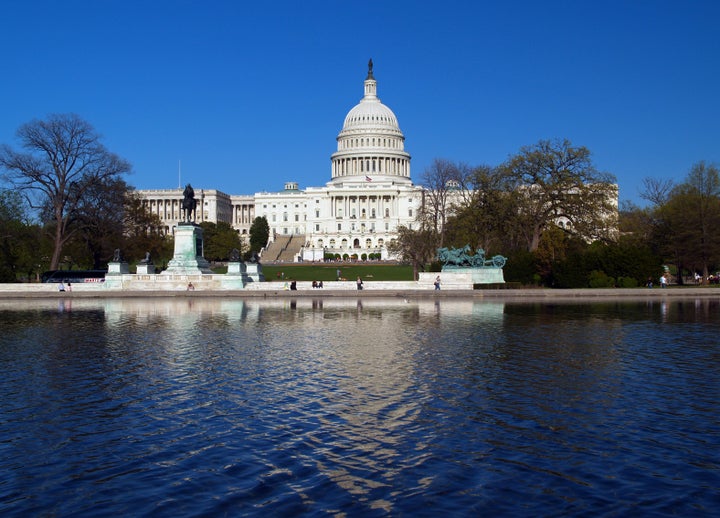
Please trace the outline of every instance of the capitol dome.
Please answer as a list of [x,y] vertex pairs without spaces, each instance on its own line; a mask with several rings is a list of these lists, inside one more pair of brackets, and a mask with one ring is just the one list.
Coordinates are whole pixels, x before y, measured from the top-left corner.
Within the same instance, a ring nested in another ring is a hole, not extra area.
[[337,152],[332,155],[332,182],[339,182],[347,180],[360,179],[364,181],[372,180],[376,177],[392,177],[392,181],[410,182],[410,155],[404,151],[404,136],[400,128],[396,117],[392,110],[381,102],[377,95],[377,83],[373,74],[373,64],[371,59],[368,68],[368,74],[364,82],[364,96],[357,105],[350,110],[345,118],[343,126],[337,138]]

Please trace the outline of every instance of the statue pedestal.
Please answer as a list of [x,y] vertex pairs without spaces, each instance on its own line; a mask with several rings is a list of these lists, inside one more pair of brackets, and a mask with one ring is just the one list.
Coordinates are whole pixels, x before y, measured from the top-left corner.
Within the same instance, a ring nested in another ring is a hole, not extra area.
[[188,223],[178,225],[175,232],[174,255],[173,259],[169,261],[168,268],[160,275],[185,275],[212,274],[209,264],[203,257],[203,231],[201,227]]
[[123,261],[121,262],[112,262],[108,263],[108,275],[116,275],[129,274],[129,264]]
[[129,266],[127,262],[121,261],[108,262],[108,272],[105,276],[104,288],[109,289],[118,289],[122,288],[122,282],[123,274],[129,274]]
[[247,280],[246,269],[246,264],[239,262],[232,261],[228,263],[228,268],[227,273],[221,280],[221,284],[224,289],[243,289]]
[[260,263],[246,263],[246,271],[249,282],[264,282],[265,278],[262,272],[262,268]]
[[420,272],[418,282],[421,285],[426,286],[430,289],[434,289],[434,281],[438,275],[441,279],[441,290],[445,289],[449,290],[466,289],[472,290],[475,284],[500,284],[505,282],[502,268],[485,267],[481,268],[466,267],[452,268],[444,267],[441,272]]
[[151,263],[144,263],[142,264],[138,264],[137,266],[136,273],[139,275],[150,275],[155,274],[155,265]]

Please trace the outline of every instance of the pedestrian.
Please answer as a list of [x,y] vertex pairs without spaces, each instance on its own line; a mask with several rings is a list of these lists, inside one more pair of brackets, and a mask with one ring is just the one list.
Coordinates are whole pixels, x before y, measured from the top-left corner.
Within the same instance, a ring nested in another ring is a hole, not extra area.
[[194,291],[194,286],[191,281],[187,286],[187,291]]
[[664,273],[660,278],[660,284],[661,288],[666,288],[667,286],[667,281],[666,276]]
[[356,284],[357,282],[357,290],[362,290],[363,288],[363,282],[360,276],[358,276],[357,279]]
[[336,280],[339,281],[340,281],[341,277],[341,270],[338,268],[336,271]]
[[58,291],[61,292],[65,292],[65,287],[63,283],[64,282],[60,282],[58,286]]
[[71,282],[68,282],[67,287],[67,291],[72,292],[72,286]]
[[435,290],[440,290],[440,286],[441,282],[440,276],[437,276],[435,281],[434,284]]

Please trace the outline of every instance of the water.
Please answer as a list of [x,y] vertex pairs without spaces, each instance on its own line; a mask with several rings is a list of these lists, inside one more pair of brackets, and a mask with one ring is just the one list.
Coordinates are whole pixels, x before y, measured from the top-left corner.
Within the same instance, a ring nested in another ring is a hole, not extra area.
[[442,300],[310,299],[269,301],[191,298],[172,300],[80,300],[0,304],[0,513],[4,516],[439,516],[547,516],[588,515],[699,516],[715,514],[720,501],[719,302],[707,300],[541,304]]

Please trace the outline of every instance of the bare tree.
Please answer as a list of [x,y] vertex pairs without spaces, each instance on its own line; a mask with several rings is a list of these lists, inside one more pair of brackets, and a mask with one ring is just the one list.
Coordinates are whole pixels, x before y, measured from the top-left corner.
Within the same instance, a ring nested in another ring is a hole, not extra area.
[[398,229],[398,238],[388,243],[388,250],[393,253],[397,254],[403,261],[411,264],[413,268],[413,279],[417,280],[419,270],[424,270],[425,264],[433,260],[435,256],[437,247],[437,235],[431,229],[412,230],[401,225]]
[[16,188],[25,192],[31,207],[38,209],[46,208],[53,235],[54,248],[50,264],[50,269],[57,269],[64,245],[76,230],[74,224],[82,200],[88,190],[105,181],[112,179],[130,171],[131,167],[129,163],[106,149],[100,142],[100,136],[89,123],[74,114],[54,114],[43,120],[34,120],[20,127],[16,133],[24,152],[16,151],[4,144],[0,149],[0,165],[6,172],[6,176]]
[[674,182],[670,179],[657,179],[649,177],[643,179],[643,190],[640,195],[641,198],[646,200],[657,206],[661,206],[667,202],[674,187]]
[[592,164],[589,150],[584,147],[573,147],[568,140],[555,141],[541,141],[535,145],[521,148],[520,152],[500,167],[514,183],[516,191],[520,194],[520,215],[524,221],[521,227],[525,229],[529,252],[536,250],[544,230],[561,218],[567,218],[571,224],[568,231],[588,239],[609,238],[608,231],[615,226],[614,215],[617,211],[617,188],[613,175],[598,172]]
[[424,227],[432,229],[439,237],[439,246],[443,246],[445,231],[445,227],[451,204],[450,193],[453,189],[457,190],[460,184],[459,170],[458,166],[444,159],[435,159],[429,168],[424,171],[421,181],[425,188],[423,195],[423,201],[419,218]]

